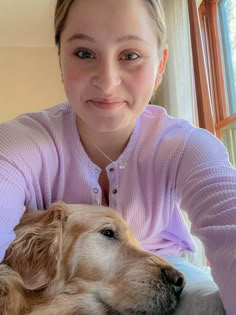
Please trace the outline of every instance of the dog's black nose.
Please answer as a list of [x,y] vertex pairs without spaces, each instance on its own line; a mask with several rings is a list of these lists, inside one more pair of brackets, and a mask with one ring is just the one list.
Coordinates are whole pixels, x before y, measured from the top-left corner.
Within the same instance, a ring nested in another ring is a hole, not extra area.
[[167,267],[162,269],[162,273],[167,282],[173,286],[175,293],[178,296],[180,296],[181,292],[182,292],[184,287],[186,283],[186,281],[182,273],[177,270],[177,269],[171,267]]

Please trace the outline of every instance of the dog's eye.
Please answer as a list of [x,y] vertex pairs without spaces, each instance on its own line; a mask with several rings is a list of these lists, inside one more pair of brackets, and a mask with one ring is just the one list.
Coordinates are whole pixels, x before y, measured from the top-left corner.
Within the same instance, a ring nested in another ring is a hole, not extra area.
[[100,232],[105,236],[109,238],[115,238],[115,232],[111,229],[105,229]]

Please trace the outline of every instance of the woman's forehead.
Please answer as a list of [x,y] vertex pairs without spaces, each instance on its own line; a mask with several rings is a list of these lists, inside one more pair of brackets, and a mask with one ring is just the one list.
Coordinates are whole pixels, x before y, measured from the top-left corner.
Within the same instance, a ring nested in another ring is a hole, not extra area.
[[118,40],[125,36],[137,36],[144,40],[153,40],[153,37],[156,37],[151,18],[147,9],[143,1],[141,0],[94,0],[77,0],[72,5],[69,11],[63,34],[64,32],[64,40],[68,40],[72,36],[77,33],[89,36],[96,40],[103,39],[109,39]]

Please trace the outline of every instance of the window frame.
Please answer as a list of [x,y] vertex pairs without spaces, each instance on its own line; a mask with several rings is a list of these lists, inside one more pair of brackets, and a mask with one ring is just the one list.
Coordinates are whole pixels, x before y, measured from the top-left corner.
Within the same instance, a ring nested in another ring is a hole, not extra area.
[[[219,0],[203,0],[198,10],[199,11],[194,14],[199,16],[199,22],[198,26],[202,32],[200,34],[202,50],[204,61],[200,66],[205,68],[206,79],[204,83],[208,86],[209,102],[212,109],[211,115],[214,126],[214,132],[217,137],[221,139],[221,134],[220,129],[228,125],[236,120],[236,113],[229,116],[227,112],[226,90],[224,76],[223,59],[222,57],[218,18],[218,4]],[[191,29],[191,20],[193,18],[189,9],[190,27]],[[201,118],[199,120],[200,127],[202,127]],[[189,4],[195,2],[195,1],[188,0]],[[205,101],[202,107],[208,106]],[[206,130],[213,131],[206,126]],[[196,83],[196,92],[199,88]],[[195,40],[191,35],[191,41]]]
[[193,64],[194,71],[195,87],[197,107],[198,115],[199,127],[204,128],[215,134],[215,130],[210,99],[209,89],[207,81],[207,76],[205,64],[200,30],[199,23],[198,15],[197,4],[195,0],[188,0],[188,5],[190,28],[190,33],[192,50]]

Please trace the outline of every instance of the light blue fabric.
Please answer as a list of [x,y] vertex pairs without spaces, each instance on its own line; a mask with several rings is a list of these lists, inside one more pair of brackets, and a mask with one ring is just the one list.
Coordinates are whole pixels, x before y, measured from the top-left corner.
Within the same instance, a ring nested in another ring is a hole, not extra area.
[[218,288],[210,275],[204,271],[190,263],[184,258],[180,257],[163,257],[171,263],[180,271],[185,275],[187,283],[181,295],[180,303],[174,315],[222,315],[226,314],[220,298]]

